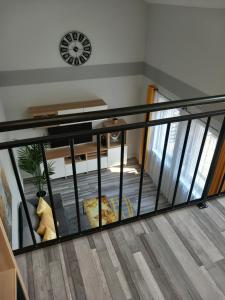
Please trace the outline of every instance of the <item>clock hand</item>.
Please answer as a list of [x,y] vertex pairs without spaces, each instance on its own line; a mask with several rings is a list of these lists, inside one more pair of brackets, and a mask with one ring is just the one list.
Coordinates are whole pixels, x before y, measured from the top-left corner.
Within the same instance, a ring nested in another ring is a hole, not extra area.
[[[67,49],[71,50],[74,50],[75,47],[70,47]],[[84,51],[82,50],[84,49],[80,48],[77,47],[78,52],[79,51]]]

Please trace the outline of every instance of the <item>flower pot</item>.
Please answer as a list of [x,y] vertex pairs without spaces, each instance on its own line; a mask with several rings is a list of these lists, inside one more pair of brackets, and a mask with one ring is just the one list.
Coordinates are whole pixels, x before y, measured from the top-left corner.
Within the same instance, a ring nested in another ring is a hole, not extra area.
[[45,197],[46,196],[46,192],[44,191],[38,191],[36,195],[38,198],[43,197]]

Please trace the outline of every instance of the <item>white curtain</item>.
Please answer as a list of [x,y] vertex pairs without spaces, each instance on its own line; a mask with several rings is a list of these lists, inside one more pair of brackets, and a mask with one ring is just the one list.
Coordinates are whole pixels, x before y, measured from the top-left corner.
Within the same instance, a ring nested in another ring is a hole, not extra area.
[[[161,192],[167,199],[171,203],[173,199],[174,190],[178,171],[183,144],[187,126],[187,121],[183,122],[170,124],[171,125],[163,173],[161,187]],[[187,201],[188,196],[195,168],[205,128],[205,119],[203,120],[194,120],[192,121],[181,173],[175,203],[181,203]],[[147,171],[153,180],[156,186],[158,186],[159,175],[160,171],[163,149],[167,125],[154,126],[150,131],[150,135],[148,167]],[[217,134],[211,129],[209,129],[205,145],[199,167],[192,194],[191,200],[200,198],[202,194],[217,140]],[[187,114],[183,109],[173,109],[164,111],[153,113],[153,119],[162,119]],[[168,99],[156,92],[156,96],[155,103],[168,101]]]

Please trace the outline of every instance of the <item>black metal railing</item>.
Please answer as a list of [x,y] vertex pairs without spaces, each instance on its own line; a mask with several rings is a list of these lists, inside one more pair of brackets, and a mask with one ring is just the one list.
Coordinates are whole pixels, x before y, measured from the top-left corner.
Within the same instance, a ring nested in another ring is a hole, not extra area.
[[[158,111],[193,106],[198,106],[206,104],[225,103],[225,96],[210,97],[175,101],[169,102],[100,111],[85,113],[45,118],[20,120],[0,123],[0,132],[4,132],[32,128],[79,122],[123,116],[146,114],[146,118],[144,122],[138,122],[109,127],[91,129],[78,132],[69,132],[65,134],[57,134],[50,136],[46,136],[8,141],[0,143],[0,150],[8,150],[22,202],[27,221],[31,234],[33,245],[15,250],[14,253],[17,254],[84,235],[132,221],[150,216],[174,209],[200,203],[204,203],[205,201],[224,194],[223,188],[225,180],[225,174],[218,191],[214,196],[208,196],[213,179],[214,174],[225,139],[225,108],[221,110],[211,110],[202,112],[163,119],[149,120],[149,113]],[[56,239],[40,243],[37,243],[34,233],[27,203],[16,160],[14,156],[14,148],[26,146],[33,144],[39,145],[42,156],[44,170],[46,178],[49,199],[52,210],[55,229],[56,229]],[[54,194],[52,190],[52,181],[49,174],[47,162],[45,144],[58,140],[63,140],[67,141],[69,146],[71,159],[77,226],[77,232],[61,236],[58,230],[57,218],[55,208]],[[81,219],[79,195],[79,184],[77,179],[76,162],[76,137],[89,134],[96,138],[97,168],[98,194],[97,192],[99,226],[96,228],[83,229],[81,225]],[[101,135],[118,131],[121,132],[121,144],[119,186],[119,196],[118,217],[117,221],[106,225],[102,224],[102,180],[101,157]],[[129,130],[143,129],[144,133],[142,159],[140,168],[139,189],[137,197],[137,208],[135,216],[126,219],[122,218],[123,187],[124,181],[124,161],[125,133]],[[153,211],[141,214],[142,195],[147,143],[149,128],[162,125],[166,125],[166,132],[164,140],[159,176],[158,184],[156,188],[156,197]],[[181,153],[172,201],[168,207],[163,208],[159,208],[159,202],[162,184],[162,179],[165,163],[171,124],[182,122],[187,122],[187,125]],[[177,204],[176,201],[177,192],[188,141],[191,125],[193,120],[198,120],[203,118],[207,119],[191,183],[186,202]],[[191,199],[191,197],[207,136],[212,119],[217,116],[222,116],[222,123],[210,168],[202,195],[200,199]]]

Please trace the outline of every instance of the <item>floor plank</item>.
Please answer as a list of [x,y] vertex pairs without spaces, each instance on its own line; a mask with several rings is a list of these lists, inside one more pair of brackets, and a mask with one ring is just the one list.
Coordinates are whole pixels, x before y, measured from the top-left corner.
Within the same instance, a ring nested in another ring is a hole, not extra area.
[[59,261],[49,263],[49,267],[52,290],[53,290],[53,296],[55,300],[59,300],[63,299],[68,300],[66,291],[65,284],[63,277],[62,269]]

